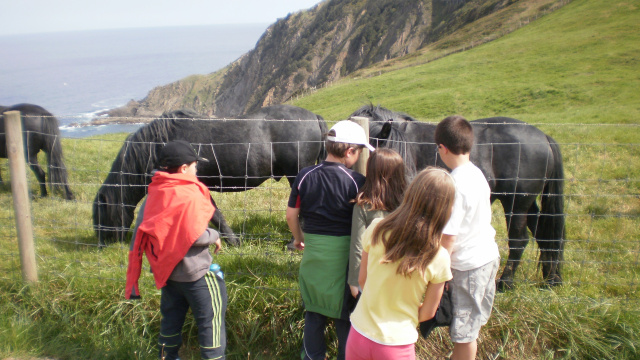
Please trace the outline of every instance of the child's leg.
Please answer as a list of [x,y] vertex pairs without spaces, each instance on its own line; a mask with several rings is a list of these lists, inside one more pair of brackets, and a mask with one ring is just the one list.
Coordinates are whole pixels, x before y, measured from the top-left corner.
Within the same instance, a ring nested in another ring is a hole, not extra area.
[[186,299],[183,295],[178,283],[172,281],[168,281],[166,286],[161,289],[161,301],[160,308],[162,316],[158,346],[160,359],[173,360],[178,357],[178,351],[182,343],[182,336],[181,332],[189,305]]
[[202,359],[224,359],[226,344],[225,317],[227,305],[227,296],[226,287],[224,281],[211,272],[208,272],[200,279],[192,283],[183,283],[190,288],[186,292],[198,330],[198,337]]
[[452,360],[466,360],[471,359],[471,360],[475,359],[477,351],[477,340],[473,340],[472,342],[466,343],[455,343],[452,354],[450,358]]
[[451,340],[454,344],[454,350],[451,359],[458,360],[475,358],[477,347],[477,340],[481,326],[485,324],[490,316],[495,292],[495,278],[499,263],[499,258],[478,268],[467,271],[452,270],[453,278],[450,284],[452,291],[452,300],[454,316],[450,329]]
[[338,341],[338,353],[337,360],[345,360],[346,347],[349,334],[350,334],[351,324],[349,320],[334,319],[334,325],[336,329],[336,333]]
[[360,334],[359,332],[352,327],[349,333],[346,349],[346,359],[351,360],[415,360],[415,344],[395,346],[384,345],[374,342]]
[[352,327],[349,334],[346,346],[346,359],[353,360],[366,360],[370,359],[370,350],[369,348],[370,344],[365,337],[360,334]]
[[326,322],[326,316],[315,312],[305,311],[305,321],[303,341],[304,360],[324,360],[326,352],[325,332]]

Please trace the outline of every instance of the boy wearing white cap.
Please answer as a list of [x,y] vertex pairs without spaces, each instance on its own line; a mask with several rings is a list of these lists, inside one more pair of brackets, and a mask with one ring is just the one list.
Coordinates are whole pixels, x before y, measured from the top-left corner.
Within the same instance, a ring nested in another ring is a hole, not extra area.
[[[330,130],[326,140],[327,158],[320,164],[304,168],[298,173],[292,188],[285,217],[294,238],[294,246],[304,252],[300,267],[299,280],[301,292],[306,310],[303,340],[303,360],[325,359],[326,351],[326,344],[324,336],[327,318],[333,318],[338,340],[338,360],[344,359],[346,342],[350,328],[349,310],[354,300],[346,281],[349,255],[352,213],[354,204],[352,202],[365,180],[364,176],[350,169],[356,163],[364,146],[373,151],[362,127],[351,121],[346,120],[336,123]],[[303,229],[300,224],[299,215],[304,219]]]

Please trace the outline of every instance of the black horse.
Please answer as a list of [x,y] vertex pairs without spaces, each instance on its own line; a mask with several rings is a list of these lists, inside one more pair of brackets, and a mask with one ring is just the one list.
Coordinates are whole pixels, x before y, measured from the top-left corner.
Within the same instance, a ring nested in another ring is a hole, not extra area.
[[[471,161],[482,170],[491,188],[491,201],[500,200],[504,210],[508,230],[509,254],[506,265],[498,282],[499,289],[503,290],[513,285],[513,277],[529,240],[528,227],[538,244],[540,251],[539,261],[545,281],[550,285],[562,284],[561,267],[563,258],[565,221],[563,193],[564,183],[563,163],[559,147],[555,140],[535,127],[514,119],[503,117],[496,117],[471,121],[475,137],[475,143],[471,153]],[[437,155],[434,137],[436,125],[417,121],[408,115],[368,104],[355,111],[351,116],[365,116],[371,118],[370,131],[371,145],[394,148],[399,151],[412,171],[431,165],[446,167]],[[536,200],[540,194],[540,207]]]
[[[112,165],[111,171],[96,195],[93,205],[93,217],[94,229],[101,245],[114,240],[124,241],[132,221],[137,203],[144,197],[151,178],[150,174],[157,164],[157,154],[167,141],[180,139],[189,141],[202,157],[208,158],[209,162],[198,162],[197,177],[212,190],[219,192],[239,192],[255,188],[271,177],[277,180],[285,176],[292,182],[300,169],[325,158],[324,137],[328,130],[324,118],[302,108],[289,105],[276,105],[263,108],[256,113],[243,116],[243,120],[212,119],[203,120],[201,115],[185,110],[169,112],[133,133],[128,137]],[[216,210],[212,219],[229,244],[239,245],[240,241],[227,224],[220,211]]]
[[[42,198],[47,196],[47,184],[54,193],[63,193],[65,199],[73,200],[74,196],[69,187],[67,171],[64,163],[58,119],[42,107],[31,104],[18,104],[10,107],[0,106],[0,114],[8,111],[19,111],[21,115],[25,156],[31,169],[34,173],[39,183]],[[4,117],[0,115],[0,158],[7,158]],[[48,165],[48,179],[46,179],[45,173],[38,162],[37,155],[41,150],[46,153]]]

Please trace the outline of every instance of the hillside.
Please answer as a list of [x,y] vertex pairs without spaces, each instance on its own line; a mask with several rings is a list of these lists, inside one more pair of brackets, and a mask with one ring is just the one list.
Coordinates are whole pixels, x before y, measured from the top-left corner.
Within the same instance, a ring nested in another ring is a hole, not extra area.
[[[640,95],[637,90],[640,79],[640,3],[636,1],[574,0],[563,8],[503,37],[467,51],[429,62],[431,48],[427,47],[409,59],[400,59],[363,70],[363,77],[343,80],[293,102],[332,120],[342,119],[367,102],[408,113],[421,120],[437,121],[450,114],[461,114],[470,119],[494,116],[508,116],[535,123],[564,124],[568,123],[585,124],[613,123],[640,124]],[[632,143],[637,142],[638,134],[621,128],[618,142],[625,138]],[[582,131],[558,134],[561,139],[581,141]],[[562,132],[562,127],[552,127],[551,132]],[[591,127],[596,138],[602,135]],[[406,66],[410,61],[416,66]],[[366,76],[383,72],[376,76]]]
[[[566,0],[424,0],[418,1],[396,0],[327,0],[308,10],[289,15],[270,26],[252,50],[225,68],[208,75],[197,75],[154,89],[140,102],[133,101],[125,107],[111,111],[109,116],[154,116],[168,110],[187,108],[212,116],[233,116],[250,112],[263,106],[284,102],[308,91],[319,88],[376,64],[387,63],[392,59],[412,57],[428,47],[432,58],[492,40],[527,23],[531,18],[550,11],[566,3]],[[437,42],[437,47],[429,47]]]

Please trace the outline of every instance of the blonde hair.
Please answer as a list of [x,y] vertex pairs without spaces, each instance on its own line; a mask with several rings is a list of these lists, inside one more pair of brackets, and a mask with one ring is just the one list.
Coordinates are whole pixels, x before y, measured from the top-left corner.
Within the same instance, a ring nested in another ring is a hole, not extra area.
[[390,263],[399,261],[397,274],[407,276],[417,270],[422,276],[427,267],[439,250],[442,232],[451,215],[455,194],[455,183],[450,174],[441,168],[429,167],[420,172],[410,184],[404,195],[402,203],[395,211],[381,221],[374,230],[372,236],[372,246],[381,242],[385,248],[385,254],[380,263]]

